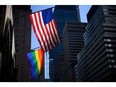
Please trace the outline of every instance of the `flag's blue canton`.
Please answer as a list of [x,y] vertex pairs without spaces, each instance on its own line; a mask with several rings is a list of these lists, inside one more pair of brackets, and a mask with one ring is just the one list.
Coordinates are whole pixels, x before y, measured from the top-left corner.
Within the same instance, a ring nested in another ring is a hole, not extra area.
[[48,24],[54,17],[52,12],[52,8],[46,10],[42,10],[42,15],[44,23],[44,24]]

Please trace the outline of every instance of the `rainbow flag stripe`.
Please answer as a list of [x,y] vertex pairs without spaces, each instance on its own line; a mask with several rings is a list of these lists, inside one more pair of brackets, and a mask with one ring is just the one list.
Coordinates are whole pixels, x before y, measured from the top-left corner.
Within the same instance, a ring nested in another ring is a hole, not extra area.
[[31,73],[31,78],[34,79],[38,78],[38,75],[41,75],[43,71],[44,65],[44,53],[42,49],[38,49],[38,50],[33,51],[29,53],[27,53],[27,57],[29,61]]

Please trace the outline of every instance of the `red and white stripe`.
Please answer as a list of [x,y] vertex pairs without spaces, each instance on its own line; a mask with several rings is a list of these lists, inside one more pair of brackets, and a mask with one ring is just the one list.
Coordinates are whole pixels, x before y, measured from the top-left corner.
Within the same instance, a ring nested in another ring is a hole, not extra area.
[[59,43],[60,43],[60,40],[57,27],[56,26],[55,20],[53,19],[47,24],[45,25],[42,17],[42,13],[40,12],[32,14],[30,16],[31,21],[34,31],[35,34],[40,44],[40,45],[44,52],[46,52],[53,48]]

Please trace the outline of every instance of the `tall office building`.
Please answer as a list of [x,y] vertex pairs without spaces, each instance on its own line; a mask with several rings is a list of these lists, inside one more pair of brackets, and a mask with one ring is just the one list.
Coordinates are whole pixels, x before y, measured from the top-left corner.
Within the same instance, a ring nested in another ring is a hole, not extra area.
[[25,6],[21,6],[23,5],[19,6],[17,5],[16,7],[14,4],[13,9],[13,15],[14,23],[15,37],[16,53],[16,58],[15,62],[16,61],[15,63],[18,70],[18,75],[17,77],[18,81],[24,82],[31,81],[30,76],[30,71],[29,64],[27,58],[26,53],[30,52],[31,48],[31,25],[29,15],[31,12],[30,7],[29,5]]
[[[54,11],[54,15],[58,29],[59,34],[62,41],[63,41],[62,38],[62,31],[66,22],[69,21],[80,22],[80,21],[79,7],[78,6],[66,5],[56,5]],[[50,55],[50,62],[52,62],[50,66],[50,72],[53,72],[51,73],[50,74],[50,79],[53,81],[60,81],[62,75],[64,70],[64,51],[63,47],[64,48],[62,43],[58,45],[48,53],[50,53],[49,57]]]
[[83,48],[84,42],[83,35],[85,31],[85,29],[86,23],[69,22],[68,22],[65,24],[65,26],[63,30],[63,37],[64,53],[64,58],[65,70],[63,76],[62,81],[69,82],[74,82],[75,80],[75,71],[74,67],[77,62],[77,55],[81,50]]
[[15,67],[14,63],[15,55],[15,47],[14,38],[15,40],[14,36],[13,21],[12,6],[10,5],[3,5],[5,6],[0,6],[0,10],[1,14],[0,15],[0,81],[5,82],[10,82],[8,81],[12,82],[10,81],[16,81],[15,76],[16,73],[14,71]]
[[76,66],[75,67],[76,76],[76,81],[96,82],[99,81],[99,82],[104,81],[116,81],[116,6],[112,6],[108,5],[110,6],[92,6],[90,10],[87,15],[88,23],[87,28],[86,26],[86,31],[84,34],[84,47],[78,55],[77,58],[78,62]]

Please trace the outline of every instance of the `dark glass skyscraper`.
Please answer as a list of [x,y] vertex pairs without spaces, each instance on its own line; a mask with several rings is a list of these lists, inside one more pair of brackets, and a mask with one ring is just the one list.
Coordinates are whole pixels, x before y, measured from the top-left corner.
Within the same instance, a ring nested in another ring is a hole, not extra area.
[[116,81],[116,6],[92,6],[90,10],[87,15],[88,23],[87,28],[86,26],[86,31],[84,34],[84,47],[78,55],[77,58],[78,62],[76,66],[75,67],[76,76],[76,81],[96,82],[107,81]]
[[15,38],[16,54],[16,58],[15,62],[16,61],[15,63],[18,70],[18,75],[17,77],[18,81],[23,82],[31,81],[31,78],[29,77],[31,77],[29,64],[27,58],[26,53],[30,52],[31,48],[31,25],[29,15],[26,15],[31,13],[31,6],[29,5],[23,6],[25,5],[14,5],[13,8],[13,17],[15,34]]
[[74,67],[77,62],[77,55],[81,50],[82,49],[84,44],[83,35],[85,31],[85,29],[86,23],[69,22],[68,22],[65,24],[65,26],[63,30],[63,38],[64,54],[64,61],[65,69],[62,76],[62,81],[67,82],[74,82],[75,80],[75,71]]
[[[62,31],[66,22],[68,21],[71,22],[71,21],[76,22],[80,22],[80,21],[79,7],[78,6],[74,6],[73,4],[73,6],[69,5],[57,5],[59,6],[55,6],[54,14],[56,22],[60,36],[60,37],[62,41]],[[56,47],[50,51],[50,61],[52,61],[52,63],[50,63],[50,79],[53,81],[60,81],[62,75],[64,70],[64,51],[63,47],[64,48],[62,43],[58,45]]]

